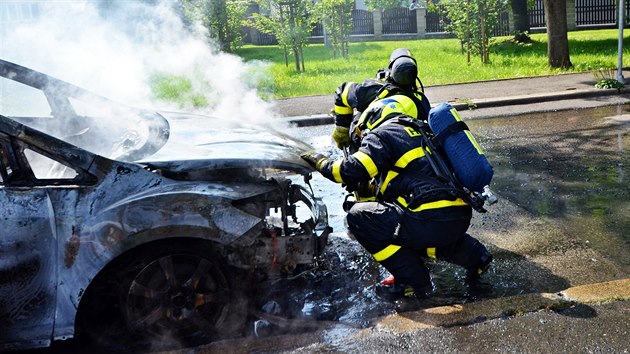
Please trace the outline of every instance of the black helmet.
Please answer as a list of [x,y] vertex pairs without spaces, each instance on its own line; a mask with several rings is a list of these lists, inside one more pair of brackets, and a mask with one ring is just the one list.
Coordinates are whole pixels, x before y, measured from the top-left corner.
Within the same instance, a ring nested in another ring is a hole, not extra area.
[[390,56],[390,62],[388,67],[390,78],[397,84],[403,86],[409,86],[413,87],[415,86],[418,73],[416,61],[409,50],[405,48],[398,48],[393,51]]

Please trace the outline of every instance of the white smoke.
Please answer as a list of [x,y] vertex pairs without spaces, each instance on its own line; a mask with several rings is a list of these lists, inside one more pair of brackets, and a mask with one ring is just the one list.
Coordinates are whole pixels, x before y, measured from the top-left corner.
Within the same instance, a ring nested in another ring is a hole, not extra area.
[[0,58],[43,72],[117,101],[142,108],[165,109],[181,109],[156,100],[153,96],[150,87],[150,78],[157,73],[175,76],[182,76],[191,80],[195,92],[202,94],[209,103],[204,113],[215,116],[246,121],[263,121],[274,115],[271,110],[271,104],[260,98],[255,88],[259,79],[268,80],[264,63],[245,64],[238,56],[219,52],[209,42],[203,28],[194,24],[186,28],[175,10],[173,1],[141,1],[137,0],[97,1],[76,0],[58,1],[5,1],[5,6],[13,5],[38,4],[38,15],[30,22],[3,22]]

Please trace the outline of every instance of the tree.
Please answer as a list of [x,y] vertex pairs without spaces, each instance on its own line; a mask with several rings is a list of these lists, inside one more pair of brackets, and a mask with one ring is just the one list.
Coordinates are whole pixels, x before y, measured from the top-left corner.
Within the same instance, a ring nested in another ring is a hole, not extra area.
[[312,8],[312,2],[303,0],[255,0],[268,15],[260,14],[253,14],[254,20],[251,25],[262,32],[274,35],[280,47],[283,48],[285,55],[285,62],[288,67],[288,54],[293,55],[295,64],[296,71],[299,73],[305,71],[303,52],[303,47],[307,45],[314,25],[313,20],[310,16]]
[[209,37],[216,42],[222,51],[232,52],[242,45],[243,36],[241,32],[242,25],[247,11],[247,1],[237,0],[180,0],[182,5],[182,11],[187,18],[200,21],[204,27],[208,29]]
[[531,42],[531,38],[529,37],[530,25],[528,11],[528,0],[510,0],[510,3],[513,16],[514,26],[514,41],[521,43],[527,43]]
[[446,26],[447,31],[455,34],[466,48],[469,62],[471,53],[480,55],[482,63],[489,63],[489,40],[492,36],[492,32],[499,22],[499,15],[506,10],[506,3],[502,0],[447,0],[442,2],[444,11],[439,7],[433,4],[429,6],[429,11],[443,11],[445,17],[449,18],[450,22]]
[[402,7],[407,7],[407,0],[365,0],[365,4],[369,11],[373,11],[379,9],[383,10],[384,9],[388,9]]
[[326,35],[330,35],[330,40],[333,51],[333,57],[337,57],[338,53],[344,58],[348,59],[348,47],[349,39],[352,29],[352,16],[353,0],[323,0],[317,7],[317,12],[323,24],[326,31]]
[[572,66],[569,55],[569,50],[567,30],[566,0],[544,0],[545,16],[545,20],[547,29],[548,51],[548,66],[551,68],[559,68],[566,69]]

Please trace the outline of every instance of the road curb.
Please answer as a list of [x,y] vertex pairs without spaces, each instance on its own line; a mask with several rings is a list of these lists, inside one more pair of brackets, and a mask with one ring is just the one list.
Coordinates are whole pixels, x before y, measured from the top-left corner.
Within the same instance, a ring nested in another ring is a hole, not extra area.
[[[624,95],[630,94],[630,88],[623,88],[621,89],[585,89],[567,90],[566,92],[544,93],[523,95],[488,99],[479,99],[461,100],[449,102],[455,109],[460,110],[476,109],[530,104],[563,100],[591,98]],[[331,124],[335,123],[331,114],[319,114],[315,115],[286,117],[278,118],[289,124],[298,127],[302,127]]]
[[544,309],[558,310],[579,304],[589,304],[630,300],[630,278],[573,287],[557,293],[538,293],[513,296],[455,305],[434,307],[416,311],[399,313],[383,317],[375,321],[375,326],[360,331],[356,336],[369,336],[372,331],[399,333],[428,328],[467,325],[494,319],[534,312]]

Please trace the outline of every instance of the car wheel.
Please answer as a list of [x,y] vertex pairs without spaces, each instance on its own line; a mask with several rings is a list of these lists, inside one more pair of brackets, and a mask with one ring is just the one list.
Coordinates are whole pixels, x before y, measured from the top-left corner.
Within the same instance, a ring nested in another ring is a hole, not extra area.
[[170,251],[143,262],[136,272],[129,278],[125,302],[124,313],[127,327],[131,335],[136,338],[138,343],[150,342],[152,346],[167,348],[196,345],[235,335],[245,321],[246,313],[243,313],[243,297],[238,295],[215,258],[211,254],[183,249]]
[[186,243],[179,238],[177,246],[170,242],[162,242],[146,247],[138,252],[129,253],[116,265],[103,272],[90,287],[81,303],[77,320],[78,337],[86,346],[109,351],[136,352],[158,351],[194,346],[218,340],[242,335],[247,316],[248,302],[244,287],[240,286],[241,274],[231,268],[224,268],[220,257],[214,254],[207,245],[194,242]]

